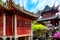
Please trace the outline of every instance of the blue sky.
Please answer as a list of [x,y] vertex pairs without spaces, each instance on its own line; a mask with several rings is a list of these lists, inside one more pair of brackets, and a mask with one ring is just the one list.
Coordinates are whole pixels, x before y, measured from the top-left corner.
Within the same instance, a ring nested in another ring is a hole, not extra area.
[[[24,6],[24,10],[25,9],[31,12],[37,12],[39,10],[43,10],[46,5],[49,5],[51,8],[55,2],[55,6],[57,6],[60,2],[60,0],[14,0],[17,5],[19,3],[21,7]],[[4,1],[5,3],[5,0]]]

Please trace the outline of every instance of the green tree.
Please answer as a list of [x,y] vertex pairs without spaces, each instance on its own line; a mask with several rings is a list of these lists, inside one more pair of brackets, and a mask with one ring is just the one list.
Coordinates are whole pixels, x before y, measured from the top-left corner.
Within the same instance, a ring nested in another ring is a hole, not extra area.
[[41,24],[37,23],[36,19],[34,22],[33,20],[32,26],[33,32],[33,36],[37,38],[39,38],[44,35],[45,35],[46,31],[46,26],[45,26]]
[[14,4],[18,7],[20,7],[20,5],[18,4]]
[[3,5],[3,4],[2,0],[0,0],[0,5],[4,6]]

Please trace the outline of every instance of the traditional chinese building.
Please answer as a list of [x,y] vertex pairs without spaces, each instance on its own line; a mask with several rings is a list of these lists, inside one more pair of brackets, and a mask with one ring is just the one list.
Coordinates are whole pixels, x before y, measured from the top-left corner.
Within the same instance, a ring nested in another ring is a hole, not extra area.
[[46,24],[47,23],[48,24],[49,23],[56,27],[57,26],[59,25],[59,16],[57,15],[55,15],[59,12],[58,7],[59,9],[59,5],[56,7],[55,8],[53,4],[53,7],[49,7],[47,4],[45,8],[43,8],[45,9],[40,12],[37,13],[40,13],[40,16],[38,20],[39,23],[43,23],[42,22]]
[[31,27],[32,23],[31,25],[32,21],[37,19],[37,16],[32,15],[27,12],[26,12],[22,10],[21,10],[13,4],[13,0],[8,0],[8,8],[6,8],[0,5],[0,40],[32,40],[32,30],[31,28],[32,26]]

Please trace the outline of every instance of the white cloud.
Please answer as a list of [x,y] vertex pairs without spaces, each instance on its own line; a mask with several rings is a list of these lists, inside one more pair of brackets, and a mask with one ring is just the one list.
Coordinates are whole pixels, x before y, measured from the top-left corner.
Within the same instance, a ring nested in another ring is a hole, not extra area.
[[[38,6],[37,4],[34,10],[33,8],[29,11],[34,12],[32,11],[36,12],[38,10],[43,10],[46,5],[49,5],[51,8],[54,4],[55,2],[55,6],[56,6],[60,3],[55,0],[39,0],[39,1]],[[24,6],[25,10],[28,6],[27,5],[27,2],[30,0],[20,0],[20,6],[22,7],[23,4]],[[32,0],[32,3],[36,3],[38,0]],[[59,9],[60,9],[60,8],[59,7]]]
[[7,1],[5,0],[1,0],[5,3]]
[[20,1],[19,3],[21,7],[24,6],[24,8],[28,6],[25,5],[27,5],[27,1],[29,0],[20,0]]
[[42,1],[40,1],[38,5],[37,4],[36,9],[38,9],[38,11],[41,6],[45,6],[44,5],[46,1],[46,0]]
[[32,3],[35,3],[39,0],[32,0]]
[[60,11],[60,4],[58,10]]
[[38,0],[32,0],[32,2],[36,2]]
[[25,9],[27,6],[27,4],[28,0],[24,0],[24,5],[23,3]]
[[[34,10],[32,7],[31,12],[35,11],[34,12],[38,10],[39,10],[40,6],[43,6],[45,4],[46,0],[43,0],[45,1],[40,0],[38,4],[38,6],[37,4],[35,9]],[[27,4],[28,0],[23,0],[25,1],[21,0],[20,1],[20,5],[22,8],[23,4],[25,9],[27,8]],[[32,3],[35,3],[39,0],[32,0]]]
[[58,10],[60,11],[60,3],[56,0],[55,2],[55,6],[56,8],[59,4],[59,6]]
[[56,0],[49,0],[48,6],[49,5],[51,7],[54,5],[55,1]]
[[20,3],[19,3],[21,7],[23,6],[23,2],[24,1],[20,0]]
[[30,9],[32,10],[30,11],[35,13],[39,10],[43,9],[44,3],[45,5],[46,0],[42,1],[43,0],[39,1],[38,6],[37,4],[35,9]]
[[55,5],[55,7],[59,4],[56,0]]

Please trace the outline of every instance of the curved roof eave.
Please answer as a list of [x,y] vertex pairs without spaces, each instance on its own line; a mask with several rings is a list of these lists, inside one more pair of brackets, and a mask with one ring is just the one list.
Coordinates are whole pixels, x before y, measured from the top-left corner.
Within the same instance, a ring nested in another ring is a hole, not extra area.
[[46,18],[39,19],[36,21],[42,21],[54,19],[58,17],[59,16],[52,16],[54,17]]

